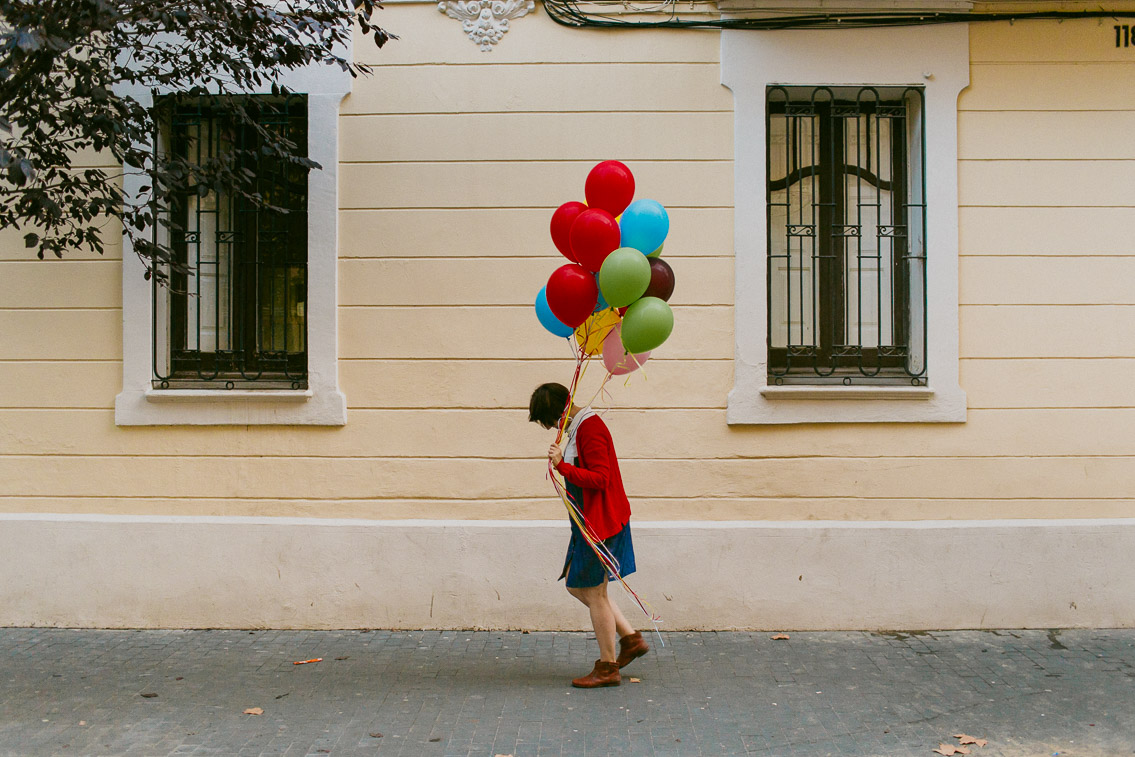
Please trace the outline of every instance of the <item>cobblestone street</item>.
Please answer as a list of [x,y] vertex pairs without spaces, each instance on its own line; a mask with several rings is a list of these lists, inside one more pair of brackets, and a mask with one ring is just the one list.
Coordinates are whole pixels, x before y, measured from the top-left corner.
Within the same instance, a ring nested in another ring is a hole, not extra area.
[[987,631],[904,633],[791,633],[788,640],[772,640],[773,633],[664,633],[665,645],[624,669],[623,686],[598,690],[571,689],[569,679],[587,671],[596,656],[595,641],[582,633],[322,631],[108,631],[0,628],[0,755],[379,755],[492,757],[496,755],[933,755],[940,743],[959,747],[958,733],[989,740],[987,746],[968,745],[971,755],[1089,756],[1135,754],[1135,630]]

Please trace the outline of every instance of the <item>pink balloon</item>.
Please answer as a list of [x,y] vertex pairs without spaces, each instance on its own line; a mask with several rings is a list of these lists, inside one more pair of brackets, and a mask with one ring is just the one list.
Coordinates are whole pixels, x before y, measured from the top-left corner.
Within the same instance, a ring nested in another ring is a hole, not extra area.
[[650,356],[650,351],[633,355],[627,352],[621,341],[621,322],[613,328],[604,340],[602,357],[605,366],[612,375],[625,375],[638,369]]

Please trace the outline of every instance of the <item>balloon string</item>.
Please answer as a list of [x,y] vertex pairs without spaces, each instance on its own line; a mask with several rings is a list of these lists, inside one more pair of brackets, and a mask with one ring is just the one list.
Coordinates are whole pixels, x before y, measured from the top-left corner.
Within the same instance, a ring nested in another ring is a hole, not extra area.
[[[602,541],[595,536],[580,508],[573,504],[565,483],[561,483],[554,466],[549,459],[548,474],[558,495],[568,511],[569,516],[579,529],[585,540],[609,575],[615,577],[619,583],[651,622],[662,647],[666,646],[657,627],[663,620],[652,607],[635,592],[620,574],[620,567],[618,561]],[[576,365],[569,387],[567,405],[560,422],[556,441],[557,445],[563,438],[567,427],[569,412],[591,357],[586,351],[587,339],[590,329],[585,329],[583,343],[579,345],[576,355]],[[600,387],[601,392],[612,375],[608,373]]]
[[644,381],[648,381],[648,379],[644,364],[645,363],[641,363],[637,360],[637,356],[630,352],[632,359],[635,363],[642,375],[644,379]]
[[656,613],[650,605],[635,592],[621,575],[620,566],[617,560],[602,541],[596,537],[579,508],[572,503],[570,494],[553,474],[552,479],[557,492],[568,510],[570,517],[579,529],[585,541],[591,548],[609,575],[615,578],[633,599],[654,626],[661,645],[665,646],[657,627],[662,621],[662,617]]
[[599,413],[602,417],[610,409],[613,402],[613,398],[608,389],[605,388],[608,381],[612,378],[612,374],[608,372],[603,381],[600,388],[603,398],[603,408]]
[[[641,374],[645,382],[648,381],[648,376],[644,364],[639,362],[634,354],[626,350],[623,357],[630,357],[637,367],[637,369]],[[635,370],[627,373],[623,384],[624,388],[628,386],[635,375]]]
[[609,394],[607,393],[605,388],[609,380],[612,378],[612,374],[608,372],[602,381],[598,389],[592,397],[587,406],[589,407],[593,405],[595,401],[601,393],[604,394],[605,398],[609,398]]
[[558,444],[562,439],[564,435],[568,421],[568,411],[573,403],[574,395],[588,358],[581,346],[575,353],[575,358],[576,364],[574,374],[568,388],[568,399],[562,415],[559,421],[558,433],[555,441]]

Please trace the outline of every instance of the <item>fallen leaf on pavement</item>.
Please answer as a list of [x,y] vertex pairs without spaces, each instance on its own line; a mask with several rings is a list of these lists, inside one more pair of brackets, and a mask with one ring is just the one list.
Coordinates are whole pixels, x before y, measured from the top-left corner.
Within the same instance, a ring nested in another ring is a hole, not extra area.
[[139,694],[144,698],[154,698],[158,696],[158,694],[154,692],[145,692],[147,693],[143,693]]
[[245,709],[242,714],[253,715],[262,715],[264,712],[262,708],[258,707],[254,707]]
[[786,640],[790,639],[790,636],[786,634],[776,634],[771,637],[772,640]]
[[640,683],[641,679],[634,677],[630,677],[629,680],[633,683]]
[[368,735],[373,738],[382,738],[383,734],[379,732],[372,732]]
[[948,757],[957,753],[956,748],[952,745],[941,743],[937,749],[932,750],[934,752]]
[[959,740],[961,745],[974,744],[980,747],[986,746],[988,742],[986,739],[981,739],[970,736],[964,733],[960,734],[956,734],[953,736]]

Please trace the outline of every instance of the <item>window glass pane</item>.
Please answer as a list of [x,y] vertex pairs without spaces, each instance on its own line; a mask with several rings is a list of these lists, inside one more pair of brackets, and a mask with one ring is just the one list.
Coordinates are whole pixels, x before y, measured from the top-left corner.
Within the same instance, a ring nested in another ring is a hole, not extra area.
[[845,340],[842,346],[875,348],[893,341],[893,239],[880,237],[880,225],[892,223],[894,215],[891,175],[891,131],[888,119],[878,119],[869,113],[843,119],[848,168],[843,172],[844,226],[857,229],[856,235],[839,238],[846,290],[844,311],[841,315]]
[[[303,98],[249,97],[229,101],[218,98],[169,98],[158,105],[167,115],[167,134],[158,136],[173,161],[182,160],[193,166],[220,166],[252,178],[244,191],[229,191],[191,186],[187,192],[168,198],[169,239],[178,265],[168,265],[170,287],[155,285],[155,385],[169,386],[171,382],[218,382],[229,388],[251,382],[267,388],[300,387],[306,385],[307,167],[265,153],[262,131],[274,132],[304,149],[307,143],[306,104]],[[231,106],[242,107],[249,120],[241,119]]]
[[770,119],[769,152],[770,169],[769,220],[770,343],[777,348],[815,346],[816,283],[814,261],[815,196],[817,191],[814,176],[801,172],[812,165],[815,140],[815,120],[810,116],[779,117]]
[[767,127],[768,201],[768,322],[769,374],[778,380],[839,381],[870,379],[906,381],[925,373],[925,272],[923,247],[921,92],[914,88],[833,87],[774,87],[769,89]]

